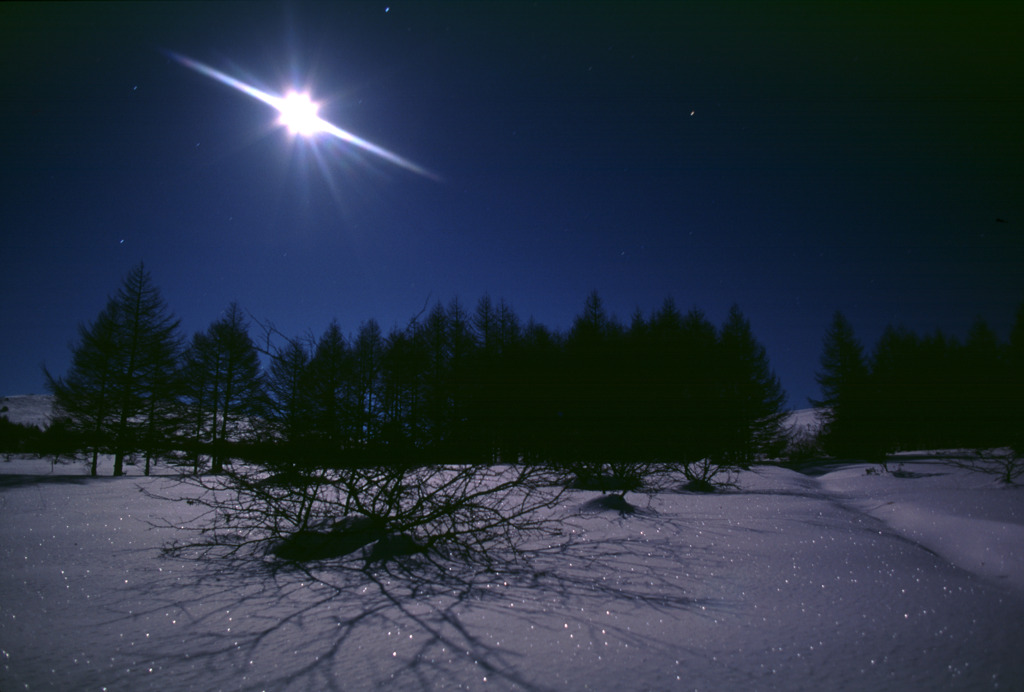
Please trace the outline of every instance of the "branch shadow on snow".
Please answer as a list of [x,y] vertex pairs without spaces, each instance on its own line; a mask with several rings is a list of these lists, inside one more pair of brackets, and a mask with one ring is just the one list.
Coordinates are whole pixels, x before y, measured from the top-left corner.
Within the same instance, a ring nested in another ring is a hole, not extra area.
[[26,487],[36,485],[83,485],[93,482],[107,482],[111,479],[95,477],[61,474],[0,474],[0,490],[12,488]]
[[[254,671],[238,685],[247,688],[295,686],[328,690],[371,686],[372,679],[361,685],[355,662],[375,661],[403,687],[428,689],[455,680],[487,678],[528,690],[546,690],[545,684],[521,675],[524,654],[495,637],[508,637],[509,627],[553,632],[569,622],[593,638],[613,636],[635,647],[656,643],[641,631],[610,621],[597,622],[584,613],[630,612],[640,605],[674,617],[706,617],[729,606],[719,600],[699,597],[699,575],[680,574],[679,545],[672,541],[673,530],[657,538],[609,535],[584,529],[577,520],[591,526],[602,519],[586,512],[569,513],[557,534],[535,537],[521,551],[489,550],[472,560],[435,550],[391,555],[382,560],[368,560],[370,546],[339,559],[283,560],[265,552],[237,551],[215,558],[205,549],[179,549],[163,559],[191,562],[186,581],[172,569],[167,577],[141,587],[154,611],[174,609],[189,623],[190,657],[194,665]],[[609,523],[665,526],[668,522],[649,509],[624,513],[611,506],[606,513]],[[684,559],[698,571],[722,568],[710,549],[696,547]],[[481,618],[494,617],[498,627],[470,625]],[[234,626],[225,627],[226,612],[236,618]],[[182,656],[173,645],[161,655]]]

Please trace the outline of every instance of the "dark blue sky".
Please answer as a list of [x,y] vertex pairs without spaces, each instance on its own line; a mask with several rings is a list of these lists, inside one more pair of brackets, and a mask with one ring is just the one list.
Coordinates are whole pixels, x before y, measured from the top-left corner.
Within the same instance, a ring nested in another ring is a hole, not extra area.
[[[231,300],[288,334],[320,333],[335,317],[347,333],[372,316],[386,329],[405,322],[426,303],[458,296],[470,310],[483,293],[510,301],[521,317],[566,329],[593,288],[620,319],[655,309],[670,295],[682,309],[698,306],[718,325],[733,302],[741,305],[797,408],[812,395],[822,336],[834,310],[842,309],[868,347],[888,323],[964,336],[975,317],[985,318],[1004,338],[1024,292],[1024,12],[1020,3],[491,3],[0,4],[0,230],[0,394],[41,392],[41,364],[62,375],[78,323],[94,318],[130,267],[143,260],[188,334],[207,326]],[[167,51],[188,56],[270,92],[308,85],[327,120],[438,173],[441,183],[417,175],[336,140],[299,141],[277,126],[274,109],[182,66]]]

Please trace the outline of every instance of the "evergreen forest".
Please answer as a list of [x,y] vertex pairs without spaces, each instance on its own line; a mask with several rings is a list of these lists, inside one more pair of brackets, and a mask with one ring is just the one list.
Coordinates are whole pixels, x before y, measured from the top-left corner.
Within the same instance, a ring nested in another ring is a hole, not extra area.
[[205,330],[186,338],[146,268],[136,265],[94,320],[80,325],[69,371],[60,377],[45,370],[47,387],[55,397],[55,419],[47,432],[21,430],[5,421],[0,441],[7,451],[88,452],[94,472],[99,453],[113,454],[117,476],[126,461],[144,461],[147,474],[154,459],[178,455],[196,472],[221,472],[232,457],[304,469],[386,463],[550,463],[597,475],[617,466],[704,463],[714,470],[793,456],[796,442],[804,455],[876,460],[905,449],[1021,447],[1024,416],[1024,304],[1018,311],[1008,342],[1001,342],[984,322],[978,321],[963,342],[939,332],[921,335],[890,325],[870,352],[865,350],[845,316],[838,311],[825,334],[817,374],[822,396],[813,402],[821,424],[814,440],[796,440],[783,428],[786,398],[765,351],[738,306],[716,327],[697,307],[683,313],[670,298],[648,315],[637,311],[626,326],[608,314],[597,291],[587,295],[569,330],[561,332],[519,317],[509,303],[483,295],[472,309],[457,299],[434,305],[387,333],[371,318],[348,335],[333,321],[320,336],[288,336],[252,319],[236,304],[229,305]]

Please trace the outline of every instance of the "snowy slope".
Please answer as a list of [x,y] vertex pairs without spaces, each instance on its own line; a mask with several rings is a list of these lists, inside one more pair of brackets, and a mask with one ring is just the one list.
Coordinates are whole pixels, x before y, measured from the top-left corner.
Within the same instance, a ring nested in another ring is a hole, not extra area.
[[50,475],[48,461],[13,460],[0,468],[0,689],[317,689],[617,689],[640,690],[699,689],[1014,689],[1024,677],[1019,645],[1024,632],[1024,584],[1016,539],[1024,522],[1024,493],[960,469],[924,462],[906,465],[903,477],[865,473],[866,465],[844,466],[817,478],[772,466],[741,473],[736,491],[704,495],[681,492],[628,496],[643,511],[624,517],[614,513],[578,512],[596,493],[578,492],[563,506],[565,532],[527,566],[475,574],[454,570],[441,581],[377,571],[372,579],[325,562],[308,571],[254,569],[252,565],[161,558],[159,548],[180,532],[150,523],[185,520],[199,508],[150,498],[139,489],[172,495],[184,491],[169,477],[86,478],[80,466],[60,466]]
[[815,434],[820,428],[821,424],[818,409],[812,408],[807,408],[789,411],[783,420],[783,428],[793,434]]
[[14,423],[33,425],[44,429],[49,423],[52,415],[53,397],[49,395],[19,395],[0,397],[0,417],[4,417]]
[[896,474],[881,474],[867,482],[862,469],[855,466],[830,473],[821,479],[822,487],[854,508],[880,520],[904,537],[936,553],[954,565],[1003,583],[1024,595],[1024,498],[1019,487],[999,484],[991,476],[975,473],[964,473],[936,460],[925,459],[902,463]]

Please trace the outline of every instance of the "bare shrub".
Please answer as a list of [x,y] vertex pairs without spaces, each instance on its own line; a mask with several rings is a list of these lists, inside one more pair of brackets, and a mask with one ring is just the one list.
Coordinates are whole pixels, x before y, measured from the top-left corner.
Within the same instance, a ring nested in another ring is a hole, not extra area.
[[548,513],[541,511],[556,505],[563,490],[545,467],[524,465],[377,465],[360,467],[274,470],[245,464],[232,464],[222,476],[183,477],[183,482],[196,488],[187,501],[208,508],[192,527],[196,532],[192,538],[170,547],[173,552],[191,548],[231,554],[247,551],[299,562],[352,555],[376,561],[395,555],[424,552],[461,560],[484,560],[497,543],[515,552],[524,537],[551,527]]
[[947,459],[955,466],[997,477],[1002,483],[1013,484],[1017,478],[1024,474],[1024,459],[1013,448],[998,448],[994,449],[981,449],[971,450],[961,455],[951,456]]
[[567,466],[566,470],[570,476],[567,480],[572,488],[584,490],[597,490],[603,492],[618,491],[622,492],[635,491],[656,485],[664,474],[663,465],[655,463],[632,462],[578,461]]
[[732,465],[719,462],[710,457],[706,457],[699,460],[683,462],[678,465],[687,482],[685,488],[689,490],[700,492],[712,492],[718,486],[730,486],[735,484]]

